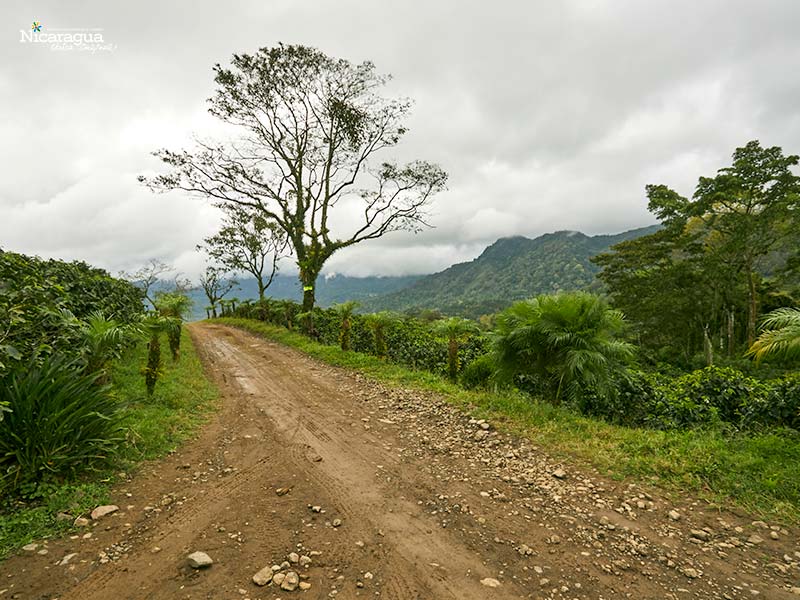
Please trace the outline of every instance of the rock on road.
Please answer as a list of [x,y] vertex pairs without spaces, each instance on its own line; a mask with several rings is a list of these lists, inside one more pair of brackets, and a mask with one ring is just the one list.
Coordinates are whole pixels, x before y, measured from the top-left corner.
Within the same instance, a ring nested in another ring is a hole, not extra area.
[[431,394],[387,388],[358,375],[319,363],[294,350],[231,328],[202,322],[189,327],[208,372],[221,389],[223,406],[196,439],[116,488],[112,500],[119,508],[64,539],[41,543],[0,564],[0,597],[71,600],[130,599],[196,599],[379,598],[391,600],[566,599],[800,598],[800,548],[796,531],[711,509],[699,500],[669,501],[655,490],[610,480],[569,463],[558,463],[527,441],[499,433],[491,423],[473,419]]

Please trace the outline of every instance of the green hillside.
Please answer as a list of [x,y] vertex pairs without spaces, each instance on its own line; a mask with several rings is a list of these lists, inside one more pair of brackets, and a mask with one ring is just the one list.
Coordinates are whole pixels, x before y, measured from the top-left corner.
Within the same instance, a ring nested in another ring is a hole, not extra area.
[[531,239],[520,236],[500,239],[490,246],[477,258],[470,262],[456,264],[441,272],[423,277],[404,289],[363,302],[363,311],[437,309],[447,314],[456,314],[472,317],[495,312],[515,301],[541,293],[582,289],[593,286],[598,268],[590,259],[615,244],[654,232],[659,226],[651,226],[613,235],[588,236],[580,232],[564,231],[547,234]]

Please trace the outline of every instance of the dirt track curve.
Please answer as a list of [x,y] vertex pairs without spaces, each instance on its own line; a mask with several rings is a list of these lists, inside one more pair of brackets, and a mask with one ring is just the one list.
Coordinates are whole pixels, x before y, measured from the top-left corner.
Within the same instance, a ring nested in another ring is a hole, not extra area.
[[[530,443],[501,434],[490,424],[477,422],[432,396],[404,390],[389,390],[360,376],[318,363],[293,350],[234,329],[197,323],[190,329],[205,365],[223,393],[223,408],[198,437],[166,460],[150,465],[115,491],[114,501],[121,509],[71,538],[46,543],[47,554],[23,553],[0,564],[0,598],[80,600],[121,599],[204,599],[379,598],[387,600],[566,599],[800,598],[800,553],[797,532],[759,523],[744,516],[714,511],[699,501],[670,502],[652,491],[610,480],[568,464],[557,464]],[[263,567],[284,562],[292,551],[312,559],[308,566],[293,565],[307,590],[284,591],[273,585],[258,588],[250,578]],[[186,563],[186,554],[200,549],[215,561],[209,569],[193,570]]]

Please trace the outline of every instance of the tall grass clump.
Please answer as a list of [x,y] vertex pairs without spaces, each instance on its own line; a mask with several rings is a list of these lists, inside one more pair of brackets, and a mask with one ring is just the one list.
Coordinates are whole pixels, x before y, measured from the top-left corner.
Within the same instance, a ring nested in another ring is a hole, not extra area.
[[0,404],[7,403],[9,410],[0,422],[0,491],[11,490],[23,485],[37,482],[64,480],[82,470],[91,469],[107,459],[125,438],[119,420],[119,406],[105,385],[98,385],[99,373],[86,373],[79,362],[52,355],[36,363],[21,364],[8,371],[0,382]]

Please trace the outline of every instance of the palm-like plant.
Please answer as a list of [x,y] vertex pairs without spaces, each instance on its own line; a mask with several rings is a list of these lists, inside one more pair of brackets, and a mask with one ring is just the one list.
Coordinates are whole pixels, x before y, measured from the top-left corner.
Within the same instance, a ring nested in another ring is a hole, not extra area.
[[765,329],[746,353],[752,356],[758,361],[768,356],[772,356],[788,358],[800,357],[800,308],[780,308],[764,316],[761,323]]
[[113,319],[109,319],[99,312],[92,312],[87,319],[81,322],[80,330],[84,345],[83,354],[86,365],[85,370],[89,373],[100,373],[100,381],[104,381],[103,371],[110,360],[119,356],[127,340],[131,338],[136,332],[136,325],[122,324]]
[[137,324],[123,324],[113,319],[108,318],[100,311],[91,312],[84,320],[78,319],[70,310],[62,309],[59,314],[64,326],[75,332],[76,342],[80,345],[79,354],[84,365],[84,371],[88,374],[96,374],[98,383],[105,383],[106,377],[104,371],[109,361],[119,357],[126,342],[134,337],[139,333]]
[[180,334],[181,322],[179,318],[164,316],[158,313],[151,313],[142,319],[141,324],[142,331],[148,337],[148,357],[144,372],[148,398],[153,396],[156,384],[162,370],[161,351],[161,342],[160,337],[162,333],[169,335]]
[[[193,303],[191,299],[184,294],[176,292],[171,292],[158,295],[156,299],[156,309],[161,316],[177,320],[180,325],[190,311]],[[170,327],[167,331],[168,341],[173,360],[177,361],[180,355],[181,328],[179,324],[177,327]]]
[[376,355],[380,358],[385,358],[388,353],[388,349],[385,334],[386,328],[398,320],[398,316],[394,313],[387,311],[376,312],[365,316],[366,321],[373,334],[375,351]]
[[352,317],[355,310],[361,305],[355,301],[347,301],[342,303],[334,305],[332,308],[336,313],[340,320],[340,333],[339,338],[341,350],[349,351],[351,347],[350,341],[351,337]]
[[460,343],[472,335],[479,332],[477,324],[471,320],[458,317],[453,317],[438,321],[433,324],[432,330],[435,334],[443,337],[448,340],[448,375],[453,381],[457,378],[460,365],[458,355]]
[[541,381],[550,392],[553,402],[558,403],[565,399],[575,403],[588,388],[600,395],[607,396],[614,394],[613,375],[624,371],[626,365],[633,357],[633,346],[616,338],[624,326],[623,314],[612,309],[600,298],[591,294],[579,292],[540,296],[534,299],[517,303],[499,315],[493,338],[494,354],[500,377],[509,380],[521,375],[530,375]]

